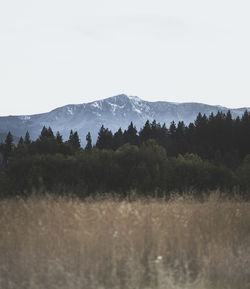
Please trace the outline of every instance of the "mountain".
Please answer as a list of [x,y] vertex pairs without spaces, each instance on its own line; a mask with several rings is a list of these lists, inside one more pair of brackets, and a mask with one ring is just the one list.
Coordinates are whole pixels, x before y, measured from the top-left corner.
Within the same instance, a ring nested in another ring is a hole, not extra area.
[[[70,130],[77,130],[84,145],[85,141],[85,135],[90,131],[94,142],[96,140],[99,130],[102,124],[115,132],[119,127],[126,129],[131,121],[136,125],[137,129],[141,128],[147,120],[154,120],[169,125],[173,120],[177,122],[182,120],[187,124],[194,121],[199,111],[203,114],[217,113],[218,111],[227,112],[228,108],[220,106],[215,106],[199,103],[177,103],[161,101],[151,102],[142,100],[139,97],[122,94],[104,99],[88,103],[72,105],[72,104],[57,108],[47,113],[37,114],[33,115],[0,117],[0,135],[7,134],[8,130],[14,135],[19,137],[24,136],[27,130],[29,131],[32,139],[36,139],[39,135],[43,126],[50,126],[54,132],[59,131],[63,136],[65,141],[68,138]],[[240,108],[238,109],[230,109],[233,117],[241,116],[245,110],[250,110],[250,108]]]

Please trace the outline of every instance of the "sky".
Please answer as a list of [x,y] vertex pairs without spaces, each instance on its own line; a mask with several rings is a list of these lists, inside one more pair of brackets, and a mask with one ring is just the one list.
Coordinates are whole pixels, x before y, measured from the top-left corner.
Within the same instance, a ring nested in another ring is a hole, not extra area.
[[0,2],[0,115],[16,115],[46,112],[63,105],[88,102],[123,93],[137,96],[148,101],[194,102],[221,105],[231,108],[236,107],[250,107],[250,0],[244,0],[100,0],[9,0]]

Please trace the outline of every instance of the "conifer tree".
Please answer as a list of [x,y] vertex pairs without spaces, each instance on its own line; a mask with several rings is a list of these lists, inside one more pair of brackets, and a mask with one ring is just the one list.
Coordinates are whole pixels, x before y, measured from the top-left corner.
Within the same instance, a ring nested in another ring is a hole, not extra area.
[[28,131],[27,131],[25,135],[24,142],[25,145],[29,145],[31,142],[30,135]]
[[127,130],[125,130],[123,135],[124,139],[124,142],[127,143],[131,144],[132,145],[138,145],[138,139],[137,130],[135,126],[134,127],[132,120],[130,124],[131,125],[129,125]]
[[90,132],[88,132],[87,136],[86,134],[86,139],[87,143],[85,147],[85,150],[89,151],[92,150],[92,140]]
[[56,136],[56,141],[58,144],[62,144],[63,143],[63,139],[61,133],[60,135],[59,131],[57,131]]
[[114,133],[113,140],[113,149],[115,150],[122,146],[124,143],[123,137],[123,133],[121,128],[119,128],[117,132]]
[[142,143],[146,141],[150,138],[151,138],[151,128],[149,120],[147,120],[144,126],[140,131],[139,134],[141,144]]
[[99,149],[112,149],[113,147],[113,136],[112,132],[108,129],[104,128],[104,126],[102,125],[98,133],[98,139],[97,137],[96,147]]
[[39,139],[41,140],[50,138],[48,139],[55,139],[54,134],[51,128],[52,127],[46,128],[44,125],[41,132]]
[[80,148],[80,141],[79,136],[77,131],[73,132],[71,129],[69,139],[68,141],[72,146],[75,150],[76,149]]
[[55,139],[54,133],[53,132],[50,126],[48,129],[48,137],[52,139]]
[[175,137],[176,129],[176,125],[174,121],[172,121],[169,128],[170,135],[171,137]]
[[158,123],[157,125],[155,118],[150,125],[151,131],[151,137],[152,139],[156,139],[157,137]]
[[13,137],[10,131],[9,131],[6,137],[4,145],[5,151],[5,157],[7,158],[12,150],[13,150],[14,146],[13,139]]
[[24,141],[22,136],[21,136],[18,143],[18,148],[22,147],[24,145]]
[[168,130],[165,123],[161,126],[160,126],[157,132],[157,140],[160,145],[166,148],[167,139],[168,135]]
[[72,129],[71,128],[68,142],[72,144],[73,142],[73,134],[74,134]]
[[77,131],[75,131],[73,135],[73,147],[76,149],[80,148],[80,141],[79,136]]
[[199,112],[194,123],[196,127],[200,127],[203,123],[203,118],[201,113]]
[[40,140],[46,138],[48,135],[48,130],[44,125],[43,127],[40,134],[39,138]]

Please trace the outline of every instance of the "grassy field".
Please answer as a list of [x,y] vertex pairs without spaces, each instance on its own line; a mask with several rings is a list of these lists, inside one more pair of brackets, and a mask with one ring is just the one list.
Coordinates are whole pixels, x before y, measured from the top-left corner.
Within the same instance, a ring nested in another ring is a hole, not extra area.
[[250,204],[235,200],[219,199],[215,193],[205,201],[200,202],[188,197],[175,197],[167,202],[163,200],[151,200],[119,201],[107,198],[82,202],[76,199],[44,197],[32,197],[25,201],[18,199],[0,201],[0,288],[7,289],[42,289],[113,289],[152,289],[156,288],[163,289],[250,289]]

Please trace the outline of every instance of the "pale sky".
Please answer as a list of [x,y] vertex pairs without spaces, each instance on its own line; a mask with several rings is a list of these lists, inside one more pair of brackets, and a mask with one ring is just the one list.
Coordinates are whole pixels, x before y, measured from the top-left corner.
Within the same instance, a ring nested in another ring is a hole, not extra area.
[[179,102],[201,102],[211,104],[218,104],[229,107],[250,107],[250,0],[244,0],[121,0],[10,0],[2,0],[0,6],[0,115],[31,114],[49,111],[61,105],[83,103],[123,93],[138,96],[146,100],[154,101],[159,100]]

